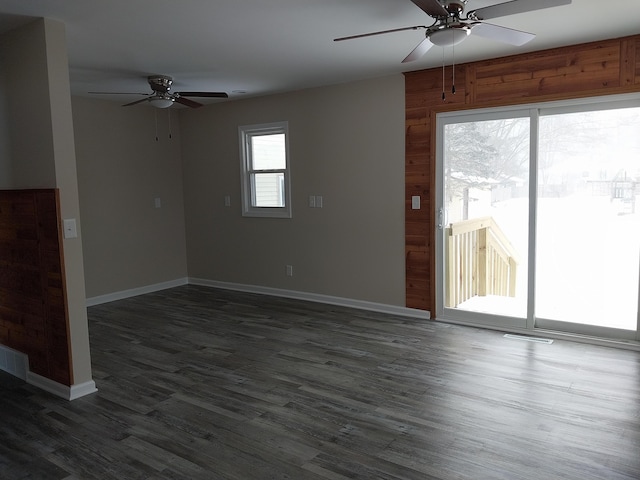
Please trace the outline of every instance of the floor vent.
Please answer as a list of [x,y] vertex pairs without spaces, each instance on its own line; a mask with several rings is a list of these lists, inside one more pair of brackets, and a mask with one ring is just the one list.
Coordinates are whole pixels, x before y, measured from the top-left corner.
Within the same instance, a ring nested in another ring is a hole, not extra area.
[[546,344],[552,344],[554,340],[550,339],[540,338],[527,336],[523,335],[509,334],[505,334],[504,337],[507,338],[511,339],[522,340],[532,342]]

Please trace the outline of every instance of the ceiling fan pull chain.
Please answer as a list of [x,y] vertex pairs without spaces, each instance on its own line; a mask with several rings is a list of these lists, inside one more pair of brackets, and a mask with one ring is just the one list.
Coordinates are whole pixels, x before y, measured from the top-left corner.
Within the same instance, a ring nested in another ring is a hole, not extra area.
[[456,92],[455,85],[455,42],[452,46],[452,94],[456,95],[455,94]]
[[157,143],[159,141],[158,134],[158,124],[157,109],[154,109],[155,128],[155,139]]
[[171,110],[169,109],[167,110],[168,114],[168,125],[169,129],[168,138],[171,139],[172,139],[171,119]]

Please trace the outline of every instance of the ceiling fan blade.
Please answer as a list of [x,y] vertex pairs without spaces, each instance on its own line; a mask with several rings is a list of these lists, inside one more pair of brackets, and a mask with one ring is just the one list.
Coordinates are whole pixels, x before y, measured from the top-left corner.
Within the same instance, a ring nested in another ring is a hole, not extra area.
[[193,108],[198,108],[204,105],[202,104],[186,98],[181,97],[177,97],[176,99],[175,97],[175,102],[179,103],[186,106]]
[[145,97],[145,98],[128,103],[122,106],[125,106],[123,107],[131,106],[147,101],[149,97]]
[[342,37],[334,39],[334,41],[341,41],[354,39],[372,36],[403,31],[414,30],[426,29],[428,27],[419,25],[417,26],[405,27],[387,30],[368,33]]
[[501,26],[482,22],[478,22],[472,26],[470,33],[481,37],[506,43],[517,46],[521,46],[535,38],[534,34]]
[[417,60],[423,56],[434,44],[428,39],[430,38],[426,38],[416,46],[409,54],[409,55],[402,60],[402,63],[406,63]]
[[474,20],[484,20],[522,13],[570,4],[572,0],[514,0],[507,2],[498,4],[474,10],[468,13],[468,17]]
[[428,15],[433,17],[437,17],[448,16],[449,13],[442,5],[438,0],[410,0]]
[[89,94],[110,95],[142,95],[146,96],[150,94],[149,93],[145,93],[125,92],[105,92],[95,91],[86,92]]
[[224,92],[175,92],[182,97],[197,97],[218,98],[228,98],[228,94]]

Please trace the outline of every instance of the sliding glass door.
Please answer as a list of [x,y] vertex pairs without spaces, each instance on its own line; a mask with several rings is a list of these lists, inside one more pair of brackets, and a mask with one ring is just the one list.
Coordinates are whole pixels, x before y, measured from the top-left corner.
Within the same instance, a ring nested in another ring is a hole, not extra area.
[[439,115],[438,121],[437,159],[439,212],[437,245],[439,282],[437,317],[461,322],[529,330],[546,329],[621,339],[638,339],[638,298],[640,271],[640,100],[636,97],[621,102],[601,101],[532,106],[526,109],[509,109]]
[[489,115],[448,123],[443,126],[443,169],[444,203],[442,214],[444,241],[443,263],[445,307],[463,312],[480,312],[509,318],[512,324],[522,326],[526,320],[528,271],[527,255],[528,247],[529,176],[530,163],[529,154],[530,119],[513,112],[506,116]]
[[[576,111],[557,109],[542,110],[539,122],[536,258],[536,294],[535,309],[538,326],[566,330],[576,330],[582,333],[598,332],[597,328],[635,331],[638,326],[638,270],[640,263],[640,203],[636,205],[640,188],[640,107]],[[612,331],[608,335],[620,336]]]

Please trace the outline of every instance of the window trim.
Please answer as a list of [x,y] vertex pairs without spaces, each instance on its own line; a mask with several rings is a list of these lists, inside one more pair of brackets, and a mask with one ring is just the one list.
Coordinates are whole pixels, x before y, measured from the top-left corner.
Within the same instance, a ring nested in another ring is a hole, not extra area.
[[[291,182],[288,125],[287,121],[260,124],[246,125],[238,127],[240,147],[241,177],[242,209],[242,215],[248,217],[292,218]],[[250,142],[252,137],[257,136],[275,134],[284,134],[285,140],[285,168],[273,170],[255,170],[251,168],[251,149]],[[284,173],[284,207],[266,207],[252,206],[252,194],[254,190],[252,183],[252,174],[257,172],[266,173]]]

